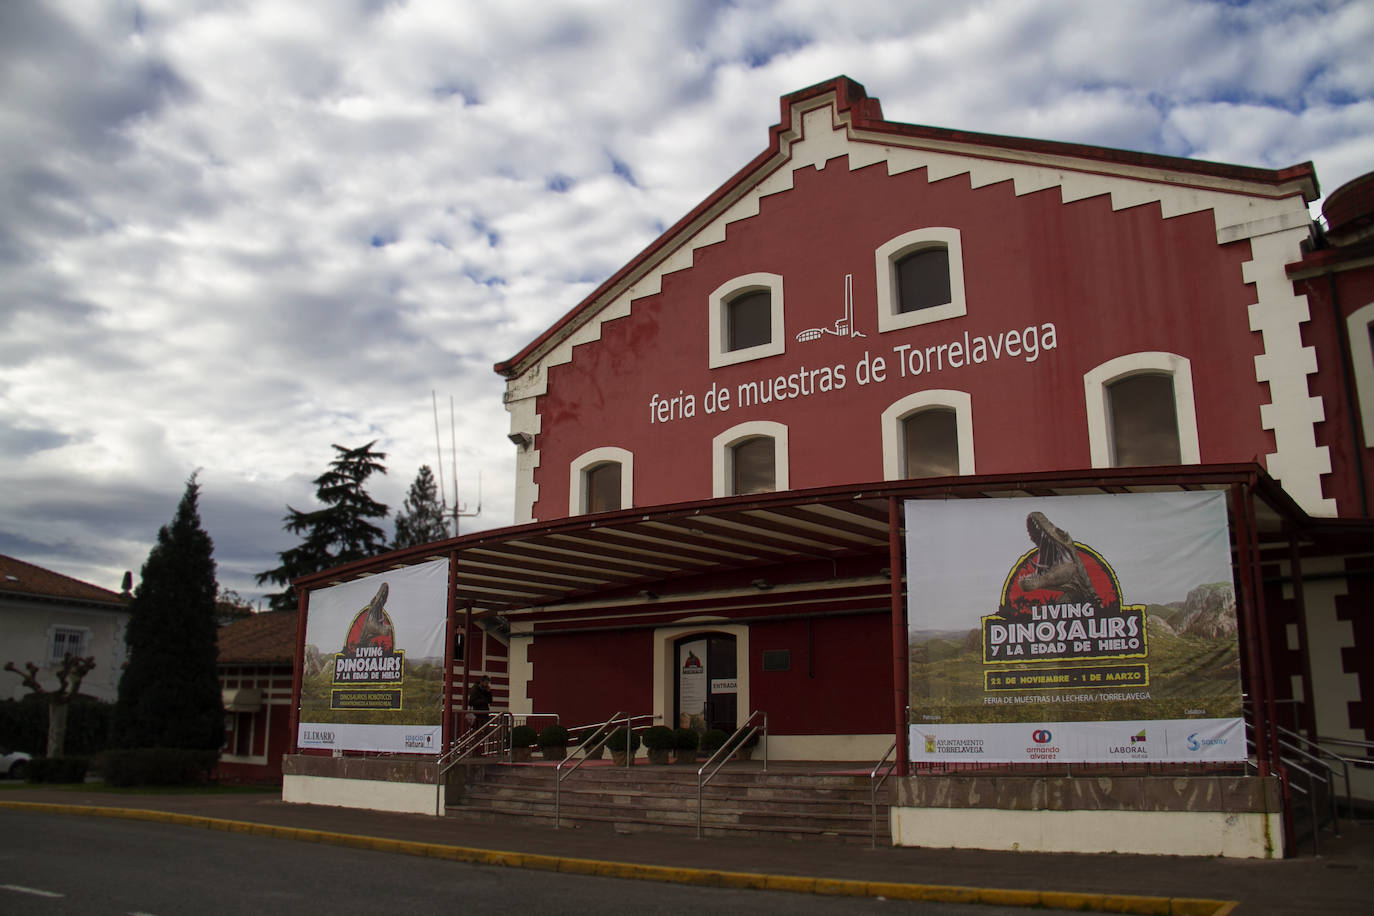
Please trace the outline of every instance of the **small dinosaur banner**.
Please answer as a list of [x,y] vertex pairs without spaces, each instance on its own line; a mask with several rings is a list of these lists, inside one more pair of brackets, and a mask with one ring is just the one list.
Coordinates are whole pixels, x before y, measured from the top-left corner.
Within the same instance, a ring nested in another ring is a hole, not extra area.
[[1245,759],[1235,599],[1224,491],[907,502],[906,506],[911,756],[912,761],[1027,762],[1217,761]]

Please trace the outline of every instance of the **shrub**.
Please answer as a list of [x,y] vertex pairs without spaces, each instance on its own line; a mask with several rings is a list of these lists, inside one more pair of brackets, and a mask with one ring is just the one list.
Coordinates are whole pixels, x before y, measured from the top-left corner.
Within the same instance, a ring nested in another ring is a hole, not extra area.
[[204,784],[209,781],[209,775],[218,761],[219,750],[154,748],[109,751],[104,756],[105,781],[112,786]]
[[34,758],[29,761],[27,772],[27,781],[35,783],[84,783],[88,766],[87,757],[59,757],[57,758]]
[[526,725],[522,725],[514,728],[511,733],[511,746],[517,748],[528,748],[536,745],[538,738],[537,734],[532,727]]
[[674,750],[691,751],[697,750],[700,740],[700,734],[693,729],[681,727],[672,730],[673,746]]
[[622,727],[616,729],[611,735],[607,742],[606,747],[614,752],[625,752],[628,743],[630,753],[637,751],[641,744],[640,736],[636,733]]
[[670,750],[674,747],[674,735],[672,730],[663,725],[655,725],[644,730],[642,742],[646,748],[653,751]]
[[729,737],[726,732],[720,729],[710,729],[703,734],[701,740],[701,749],[708,753],[713,753],[721,748]]
[[537,740],[538,746],[542,748],[555,747],[567,747],[569,743],[569,731],[564,727],[556,723],[546,726],[538,735]]
[[[22,750],[37,757],[46,753],[49,706],[46,697],[30,694],[20,699],[0,701],[0,743],[15,750]],[[113,705],[85,695],[76,695],[68,705],[66,737],[64,751],[70,756],[87,756],[98,753],[109,746],[110,719]]]

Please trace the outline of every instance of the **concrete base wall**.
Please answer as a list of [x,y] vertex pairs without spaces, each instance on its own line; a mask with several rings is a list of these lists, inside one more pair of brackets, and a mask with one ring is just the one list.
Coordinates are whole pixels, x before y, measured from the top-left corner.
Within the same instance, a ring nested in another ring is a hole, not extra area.
[[1157,854],[1268,858],[1281,858],[1284,852],[1278,781],[1253,777],[1101,776],[1097,777],[929,776],[898,780],[890,817],[894,845],[1022,851]]
[[894,845],[1017,851],[1216,856],[1247,858],[1278,858],[1282,856],[1282,826],[1279,814],[1202,812],[1045,811],[1013,811],[990,809],[932,809],[892,808],[891,827]]
[[394,758],[324,757],[304,755],[290,755],[283,758],[283,802],[312,804],[404,813],[443,814],[436,795],[434,760],[410,760]]
[[325,805],[392,812],[436,815],[443,811],[436,811],[436,790],[433,785],[393,783],[305,776],[283,776],[283,801],[290,803]]

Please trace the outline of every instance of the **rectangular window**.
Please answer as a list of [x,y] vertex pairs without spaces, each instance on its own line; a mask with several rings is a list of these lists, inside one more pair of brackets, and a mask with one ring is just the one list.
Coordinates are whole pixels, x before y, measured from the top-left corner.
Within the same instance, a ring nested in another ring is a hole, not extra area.
[[75,657],[81,657],[83,653],[85,630],[76,628],[54,627],[52,633],[52,639],[50,644],[49,665],[59,665],[64,659],[65,655],[70,654]]
[[727,306],[728,318],[728,351],[735,351],[768,344],[771,340],[772,320],[771,296],[767,290],[755,290],[744,293],[730,301]]
[[896,264],[899,292],[899,312],[904,313],[949,304],[951,300],[951,291],[948,248],[942,246],[920,249],[905,256]]
[[762,671],[790,671],[790,650],[763,650],[762,655]]
[[621,478],[622,470],[619,462],[607,462],[595,466],[585,471],[586,501],[586,512],[593,513],[617,510],[621,508]]
[[776,488],[775,442],[771,437],[764,436],[748,439],[732,447],[732,494],[738,495],[773,492]]
[[906,417],[902,422],[905,465],[904,476],[908,479],[959,475],[959,464],[957,418],[954,410],[938,408],[923,410]]
[[1181,464],[1181,454],[1174,383],[1171,375],[1150,373],[1129,376],[1107,385],[1110,408],[1113,466],[1130,467]]

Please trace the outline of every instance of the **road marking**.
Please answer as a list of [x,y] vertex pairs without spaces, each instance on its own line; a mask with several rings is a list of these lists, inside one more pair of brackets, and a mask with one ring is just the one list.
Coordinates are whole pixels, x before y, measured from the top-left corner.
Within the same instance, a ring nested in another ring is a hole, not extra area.
[[8,890],[21,893],[29,894],[35,896],[51,898],[59,898],[64,897],[64,894],[32,888],[17,885],[6,884],[0,885],[0,889]]

